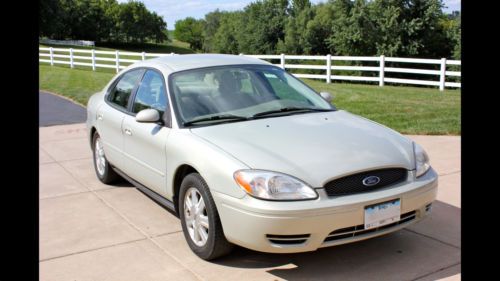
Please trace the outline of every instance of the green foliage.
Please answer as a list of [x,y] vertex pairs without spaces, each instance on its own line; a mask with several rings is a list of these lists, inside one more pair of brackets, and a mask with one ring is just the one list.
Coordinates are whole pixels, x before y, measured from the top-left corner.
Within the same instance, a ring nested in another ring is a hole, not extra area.
[[[460,56],[460,20],[459,13],[449,17],[444,14],[442,0],[332,0],[314,5],[308,0],[259,0],[246,6],[242,11],[228,12],[215,11],[207,14],[203,20],[195,21],[201,23],[188,26],[193,31],[183,30],[184,34],[195,33],[203,51],[220,53],[273,54],[281,53],[319,55],[354,55],[371,56],[378,55],[412,57],[451,57],[456,58]],[[201,27],[202,31],[196,30]]]
[[190,44],[190,48],[194,50],[201,50],[203,42],[203,20],[197,20],[191,17],[176,21],[175,26],[174,35],[176,39]]
[[282,50],[277,51],[281,53],[296,54],[311,54],[313,50],[316,50],[321,47],[315,39],[321,37],[314,33],[312,23],[310,26],[311,30],[308,29],[308,24],[311,23],[314,18],[317,10],[309,5],[295,12],[295,17],[289,17],[285,29],[285,36]]
[[311,4],[309,0],[292,0],[291,3],[290,13],[292,16],[296,16],[303,10],[311,7]]
[[356,0],[354,3],[348,0],[332,1],[331,3],[334,13],[332,27],[332,34],[326,40],[330,50],[333,54],[340,55],[374,55],[374,46],[373,41],[375,33],[375,28],[370,20],[369,12],[367,4],[365,0]]
[[238,42],[240,52],[251,54],[270,54],[275,53],[276,46],[279,40],[284,40],[284,27],[288,14],[288,0],[267,0],[252,3],[245,7],[244,11],[241,15],[242,18],[236,36]]
[[42,0],[40,12],[40,35],[55,39],[65,39],[90,40],[99,42],[104,41],[137,42],[153,42],[160,43],[168,40],[166,29],[166,24],[162,17],[153,12],[148,11],[142,2],[135,1],[131,1],[124,3],[119,3],[115,0]]
[[460,12],[456,12],[447,18],[442,19],[441,24],[446,33],[447,38],[453,46],[453,53],[452,58],[459,60],[461,59],[461,21]]
[[204,39],[202,47],[204,51],[209,51],[214,49],[216,43],[214,38],[221,24],[221,19],[225,13],[216,10],[205,15],[205,20],[203,21],[204,27],[203,26],[202,36]]
[[219,20],[219,27],[212,37],[205,38],[205,42],[207,41],[212,42],[212,49],[208,49],[210,46],[204,45],[205,51],[212,52],[234,54],[238,54],[240,50],[238,39],[239,29],[241,18],[241,12],[235,12],[231,13],[225,12],[218,15],[217,16]]

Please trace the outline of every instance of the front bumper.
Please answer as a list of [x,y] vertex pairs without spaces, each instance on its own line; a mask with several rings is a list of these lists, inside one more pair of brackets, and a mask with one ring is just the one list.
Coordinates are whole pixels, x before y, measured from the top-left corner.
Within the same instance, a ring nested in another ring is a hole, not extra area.
[[[319,248],[348,243],[381,235],[398,230],[425,217],[429,212],[429,205],[436,199],[438,181],[436,172],[431,168],[426,174],[414,181],[413,171],[408,178],[412,179],[392,187],[367,193],[337,197],[328,197],[323,189],[317,189],[320,196],[317,200],[286,202],[281,202],[260,200],[247,195],[241,199],[236,198],[212,191],[213,197],[217,207],[226,238],[233,243],[257,251],[275,253],[288,253],[314,251]],[[355,226],[364,225],[364,208],[368,205],[385,202],[397,198],[401,199],[401,214],[414,214],[411,220],[375,231],[355,231]],[[347,230],[348,235],[326,239],[333,231]]]

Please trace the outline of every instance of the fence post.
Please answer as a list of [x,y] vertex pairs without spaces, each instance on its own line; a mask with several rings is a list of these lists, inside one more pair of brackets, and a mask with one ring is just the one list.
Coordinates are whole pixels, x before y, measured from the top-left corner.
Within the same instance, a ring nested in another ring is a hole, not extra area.
[[170,55],[172,56],[175,55],[174,51],[173,53],[172,51]]
[[50,63],[52,67],[54,64],[53,52],[53,48],[51,46],[50,49]]
[[145,58],[145,52],[143,51],[141,55],[142,55],[142,59],[144,62]]
[[117,50],[115,52],[116,70],[117,74],[119,71],[119,65],[120,67],[119,62],[119,51]]
[[241,56],[244,56],[244,54],[242,53],[238,54]]
[[379,72],[379,86],[384,86],[385,70],[385,57],[386,56],[382,55],[380,57],[380,62],[379,67],[380,65]]
[[446,58],[442,58],[441,61],[440,76],[439,89],[440,91],[444,91],[445,85],[446,66]]
[[331,83],[331,56],[329,53],[326,57],[327,62],[326,64],[327,68],[326,75],[327,76],[326,79],[326,83]]
[[285,69],[285,54],[282,53],[281,56],[280,61],[282,70],[283,69]]
[[95,49],[92,49],[92,70],[94,71],[96,70],[95,55]]
[[74,68],[73,53],[73,48],[71,48],[69,49],[70,55],[70,67],[73,68]]

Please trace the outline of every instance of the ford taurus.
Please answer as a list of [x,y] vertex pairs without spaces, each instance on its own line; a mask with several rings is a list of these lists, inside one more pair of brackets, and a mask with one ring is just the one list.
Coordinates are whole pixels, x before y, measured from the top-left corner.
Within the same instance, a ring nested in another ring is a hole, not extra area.
[[102,91],[93,95],[89,100],[87,125],[96,174],[100,181],[109,184],[122,176],[155,200],[178,214],[187,243],[194,253],[207,261],[228,254],[235,244],[261,252],[284,253],[313,251],[319,248],[357,241],[393,232],[427,216],[437,192],[437,174],[430,166],[428,156],[421,146],[395,131],[374,122],[334,107],[329,93],[318,93],[286,71],[267,62],[250,57],[227,55],[177,55],[136,62],[117,74]]

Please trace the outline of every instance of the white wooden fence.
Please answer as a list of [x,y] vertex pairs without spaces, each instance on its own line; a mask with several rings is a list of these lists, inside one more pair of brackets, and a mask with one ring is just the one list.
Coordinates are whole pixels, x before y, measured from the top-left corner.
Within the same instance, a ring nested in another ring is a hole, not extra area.
[[[282,55],[241,55],[272,61],[280,61],[276,65],[288,70],[299,69],[314,70],[324,72],[324,74],[291,73],[300,78],[322,79],[329,83],[333,80],[361,81],[376,82],[382,87],[386,83],[438,86],[442,92],[446,87],[460,88],[462,83],[447,81],[447,77],[461,77],[461,71],[449,70],[448,66],[461,67],[461,60],[433,59],[423,59],[390,57],[334,56],[328,55],[324,56]],[[50,65],[61,64],[70,65],[71,69],[75,66],[84,66],[91,67],[94,71],[98,68],[113,68],[118,72],[132,63],[154,57],[175,55],[174,53],[166,54],[111,51],[102,51],[91,49],[55,48],[47,48],[39,47],[39,62],[50,63]],[[398,73],[417,74],[433,76],[435,80],[425,80],[394,78],[389,77],[390,73]],[[404,63],[434,65],[435,69],[394,67],[388,67],[385,63]],[[377,72],[378,76],[335,75],[339,71]],[[355,65],[331,65],[334,61],[355,62],[370,62],[371,66]],[[296,61],[312,61],[316,64],[287,64],[286,59]]]

